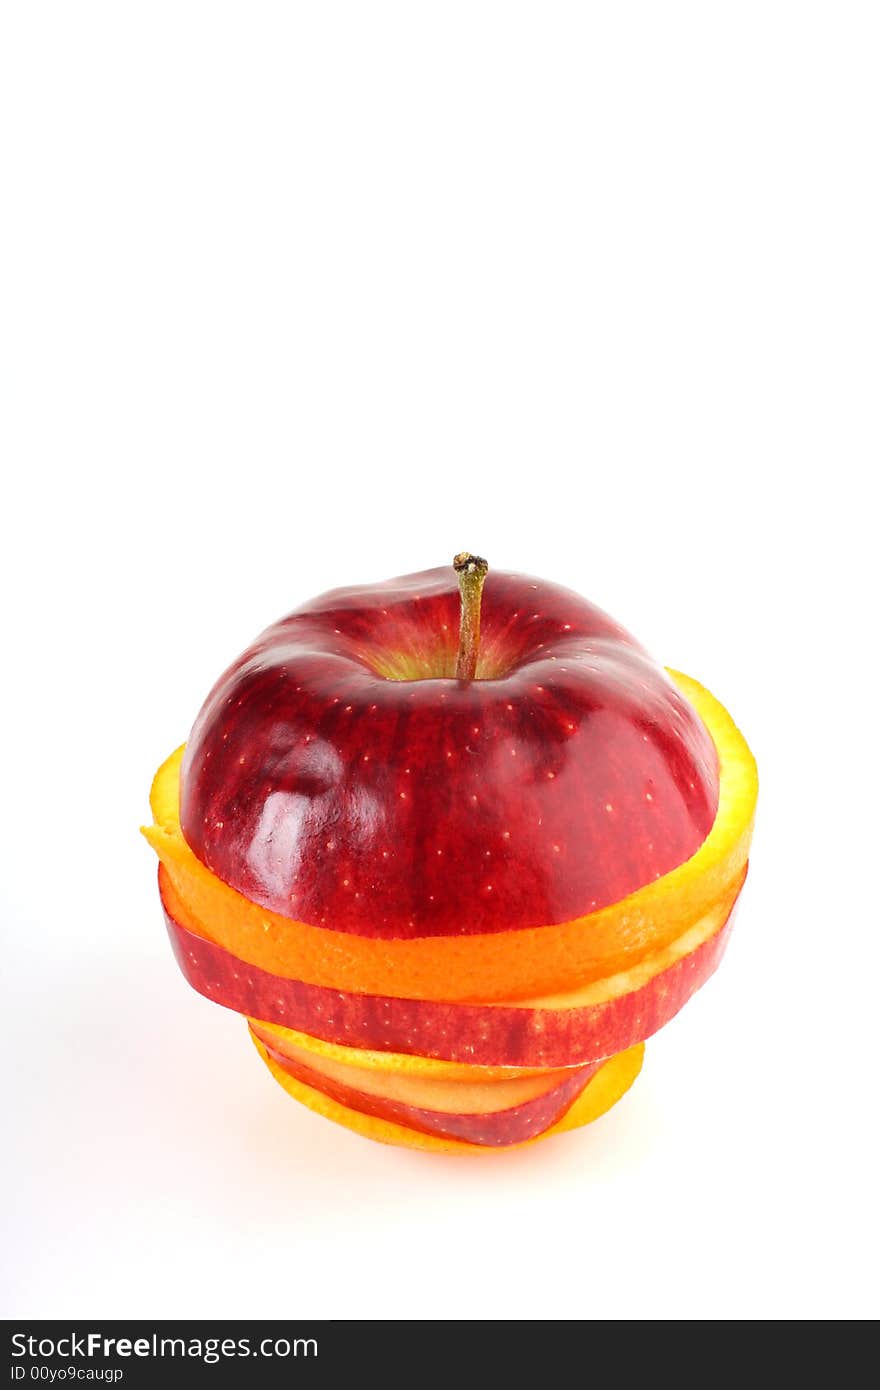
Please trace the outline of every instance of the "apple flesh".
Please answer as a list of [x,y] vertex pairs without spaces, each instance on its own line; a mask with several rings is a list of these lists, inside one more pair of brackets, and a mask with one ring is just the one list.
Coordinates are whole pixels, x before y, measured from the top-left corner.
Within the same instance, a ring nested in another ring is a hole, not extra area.
[[[540,1097],[572,1076],[575,1069],[587,1079],[601,1063],[595,1062],[579,1069],[567,1068],[524,1070],[520,1074],[496,1076],[489,1071],[475,1067],[466,1068],[472,1075],[444,1076],[426,1070],[418,1073],[406,1068],[394,1070],[373,1064],[378,1055],[374,1050],[348,1049],[344,1061],[320,1052],[315,1038],[293,1043],[289,1034],[261,1021],[249,1021],[250,1032],[271,1052],[329,1078],[372,1095],[429,1110],[455,1114],[485,1114],[509,1109]],[[421,1059],[427,1067],[442,1068],[443,1064]]]
[[[289,1095],[315,1112],[363,1136],[375,1141],[429,1152],[465,1155],[484,1155],[498,1151],[497,1146],[476,1144],[437,1134],[429,1134],[392,1120],[371,1115],[332,1098],[324,1092],[297,1079],[275,1062],[259,1039],[252,1035],[255,1047],[273,1077]],[[595,1073],[558,1120],[541,1133],[510,1147],[521,1147],[590,1123],[608,1111],[627,1091],[639,1073],[643,1061],[644,1045],[640,1044],[603,1062]]]
[[219,679],[196,720],[182,765],[180,811],[183,836],[199,860],[220,879],[271,912],[333,931],[393,940],[494,933],[571,921],[622,899],[688,860],[704,841],[717,811],[719,776],[715,745],[686,697],[626,631],[587,601],[557,585],[493,570],[485,584],[477,680],[454,680],[460,601],[454,571],[443,568],[369,587],[335,590],[268,628]]
[[673,1017],[718,967],[730,933],[733,908],[744,878],[743,874],[731,894],[686,931],[674,945],[622,975],[565,995],[514,1004],[458,1004],[342,992],[273,975],[240,959],[198,933],[189,920],[160,865],[160,888],[168,931],[180,968],[190,984],[208,998],[247,1016],[295,1029],[346,1046],[413,1054],[476,1065],[550,1068],[580,1065],[611,1056],[649,1037]]
[[598,1065],[577,1069],[562,1081],[555,1081],[543,1093],[510,1108],[479,1112],[457,1113],[426,1108],[385,1097],[348,1084],[266,1045],[266,1052],[278,1067],[301,1082],[321,1092],[345,1106],[375,1117],[396,1122],[417,1131],[486,1146],[499,1147],[523,1142],[542,1133],[558,1121],[588,1083]]

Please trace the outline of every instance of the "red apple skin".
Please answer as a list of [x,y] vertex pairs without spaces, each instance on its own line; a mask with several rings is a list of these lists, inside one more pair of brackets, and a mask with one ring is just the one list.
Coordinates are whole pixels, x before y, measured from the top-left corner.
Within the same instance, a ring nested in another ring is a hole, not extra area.
[[522,1142],[541,1134],[562,1118],[589,1082],[600,1064],[582,1068],[542,1095],[509,1109],[481,1114],[456,1114],[431,1110],[367,1093],[330,1078],[274,1049],[261,1040],[261,1044],[275,1063],[294,1078],[327,1095],[346,1107],[426,1133],[489,1147],[501,1147]]
[[598,1004],[565,1008],[441,1003],[337,991],[273,975],[235,957],[225,949],[188,930],[171,915],[163,899],[166,924],[178,964],[189,983],[208,999],[252,1018],[288,1027],[336,1044],[486,1066],[564,1067],[600,1061],[641,1042],[667,1023],[718,967],[733,923],[733,909],[719,931],[673,965],[661,971],[640,988]]
[[617,901],[687,860],[705,839],[718,807],[718,766],[714,745],[699,717],[667,676],[626,631],[576,593],[513,573],[489,572],[483,596],[481,652],[476,681],[453,679],[460,609],[457,580],[451,566],[363,588],[338,589],[307,604],[265,631],[218,680],[195,722],[182,766],[180,811],[184,837],[198,858],[227,884],[272,911],[311,924],[364,936],[397,939],[487,933],[565,922]]

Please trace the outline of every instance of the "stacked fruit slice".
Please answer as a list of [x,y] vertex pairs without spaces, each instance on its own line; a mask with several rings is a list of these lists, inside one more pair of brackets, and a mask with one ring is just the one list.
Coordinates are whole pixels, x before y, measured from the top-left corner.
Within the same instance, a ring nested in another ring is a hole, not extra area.
[[[618,645],[598,679],[625,708],[627,724],[665,753],[668,787],[656,759],[635,770],[622,758],[619,726],[601,735],[603,707],[591,685],[581,708],[553,691],[546,644],[517,636],[503,670],[486,671],[497,701],[531,730],[535,708],[542,710],[541,744],[493,743],[494,786],[498,786],[501,753],[516,755],[592,723],[610,748],[607,765],[583,752],[571,803],[592,813],[586,788],[595,788],[600,811],[613,819],[610,784],[638,795],[640,816],[673,790],[693,807],[701,774],[709,812],[691,844],[669,842],[665,862],[650,840],[633,870],[626,848],[645,828],[635,816],[595,851],[599,869],[589,911],[515,926],[497,917],[484,870],[478,896],[468,864],[509,844],[503,818],[483,812],[452,883],[464,881],[461,911],[473,906],[477,930],[433,929],[393,914],[393,882],[380,876],[399,851],[404,863],[400,900],[416,880],[429,924],[438,884],[433,859],[444,851],[423,833],[430,820],[389,823],[392,815],[410,815],[411,762],[439,766],[461,742],[442,745],[457,716],[438,722],[436,746],[426,744],[414,722],[392,755],[376,733],[350,737],[339,684],[322,685],[323,667],[315,665],[316,630],[332,625],[331,655],[398,689],[422,681],[441,709],[449,691],[474,690],[484,682],[452,682],[440,656],[420,653],[405,622],[448,630],[450,587],[432,572],[388,589],[340,592],[310,606],[299,664],[288,619],[267,634],[216,684],[189,742],[161,766],[152,789],[153,825],[144,832],[160,858],[160,892],[171,941],[184,976],[203,995],[246,1016],[256,1050],[283,1089],[315,1111],[380,1141],[431,1150],[478,1153],[521,1144],[587,1123],[608,1109],[629,1088],[641,1065],[644,1040],[667,1022],[718,966],[747,868],[757,786],[754,760],[731,718],[706,690],[682,674],[647,668],[641,649],[582,600],[546,585],[541,594],[571,665],[612,641]],[[565,873],[583,895],[580,869],[564,865],[578,832],[547,844],[543,828],[558,762],[533,759],[518,793],[541,833],[504,887],[525,879],[531,864],[559,866],[563,910]],[[358,620],[373,601],[397,616],[394,634],[409,663],[401,673],[370,642]],[[497,604],[516,619],[517,576],[502,576]],[[463,736],[467,778],[480,754],[478,722]],[[653,727],[629,698],[639,683],[650,696]],[[333,713],[321,722],[299,701],[304,688]],[[261,711],[243,724],[249,740],[236,744],[234,708]],[[500,663],[501,641],[499,619],[488,625],[489,657]],[[379,706],[363,694],[357,712],[365,729]],[[366,872],[359,851],[367,841],[379,868]],[[374,747],[386,759],[382,774],[367,771]],[[386,800],[365,800],[366,775]],[[622,681],[618,668],[622,648],[633,665]],[[287,750],[296,744],[302,753],[291,771]],[[514,680],[526,673],[532,704]],[[701,750],[689,764],[679,745]],[[287,724],[279,736],[279,697]],[[394,833],[414,840],[410,853]],[[348,857],[333,857],[341,839]],[[337,650],[349,637],[357,650]]]

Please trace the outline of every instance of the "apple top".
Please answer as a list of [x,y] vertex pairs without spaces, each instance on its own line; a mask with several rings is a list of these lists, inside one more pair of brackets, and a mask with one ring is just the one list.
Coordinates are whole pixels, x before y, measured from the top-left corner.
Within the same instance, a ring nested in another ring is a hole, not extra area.
[[495,932],[570,921],[622,898],[691,857],[708,833],[718,805],[718,764],[712,740],[698,715],[661,668],[625,630],[587,600],[547,581],[494,570],[486,578],[475,680],[458,680],[459,595],[457,575],[446,567],[364,587],[337,589],[309,602],[266,630],[220,677],[203,706],[190,735],[181,775],[181,823],[187,843],[208,868],[243,894],[279,914],[339,931],[390,939]]

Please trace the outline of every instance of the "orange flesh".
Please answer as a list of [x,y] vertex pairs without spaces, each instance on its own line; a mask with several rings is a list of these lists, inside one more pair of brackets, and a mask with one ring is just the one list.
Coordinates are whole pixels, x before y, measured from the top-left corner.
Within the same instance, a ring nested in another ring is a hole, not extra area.
[[[533,1011],[558,1012],[595,1007],[639,990],[654,978],[694,952],[723,928],[734,906],[745,877],[744,869],[738,879],[712,908],[678,937],[658,950],[647,953],[627,970],[569,991],[513,1001],[478,1001],[480,1006],[489,1010],[502,1007]],[[334,1043],[265,1020],[252,1020],[254,1029],[269,1045],[294,1055],[298,1049],[328,1057],[345,1065],[424,1073],[430,1069],[437,1080],[442,1074],[448,1079],[473,1078],[475,1072],[481,1072],[484,1079],[544,1074],[546,1068],[474,1067],[470,1064],[436,1060],[411,1054],[382,1053]],[[176,922],[191,933],[210,939],[210,935],[181,902],[173,887],[166,879],[161,885],[162,900]],[[160,880],[165,871],[160,867]]]
[[[528,1011],[562,1012],[599,1006],[638,990],[686,956],[690,955],[722,929],[733,909],[745,878],[746,869],[714,906],[680,936],[657,951],[649,952],[627,970],[569,991],[513,1001],[476,1001],[484,1008],[511,1007]],[[271,1046],[295,1056],[298,1049],[323,1056],[346,1065],[413,1073],[431,1071],[436,1079],[472,1079],[477,1071],[486,1079],[545,1074],[546,1068],[474,1067],[470,1064],[436,1060],[411,1054],[382,1053],[328,1042],[308,1034],[266,1021],[250,1020],[256,1033]],[[171,885],[165,882],[161,891],[167,909],[178,923],[192,933],[210,940],[210,935],[185,907]]]
[[287,1093],[317,1113],[364,1136],[383,1143],[413,1148],[423,1151],[466,1155],[506,1152],[537,1143],[546,1138],[590,1123],[611,1108],[630,1087],[641,1069],[645,1045],[640,1044],[611,1058],[601,1066],[563,1117],[542,1134],[517,1144],[496,1148],[432,1136],[393,1122],[372,1116],[345,1106],[291,1076],[269,1057],[263,1044],[251,1034],[257,1050],[273,1076]]
[[210,872],[194,855],[183,838],[178,814],[181,748],[158,770],[150,797],[155,824],[143,832],[160,857],[179,900],[193,921],[211,925],[202,933],[237,956],[273,974],[345,991],[449,1002],[510,1002],[574,990],[621,973],[691,931],[720,900],[729,897],[744,873],[751,836],[757,790],[756,766],[747,745],[724,708],[694,680],[669,672],[707,726],[718,750],[720,770],[719,808],[712,829],[700,849],[682,865],[618,903],[571,922],[486,935],[390,941],[364,938],[298,922],[260,908]]

